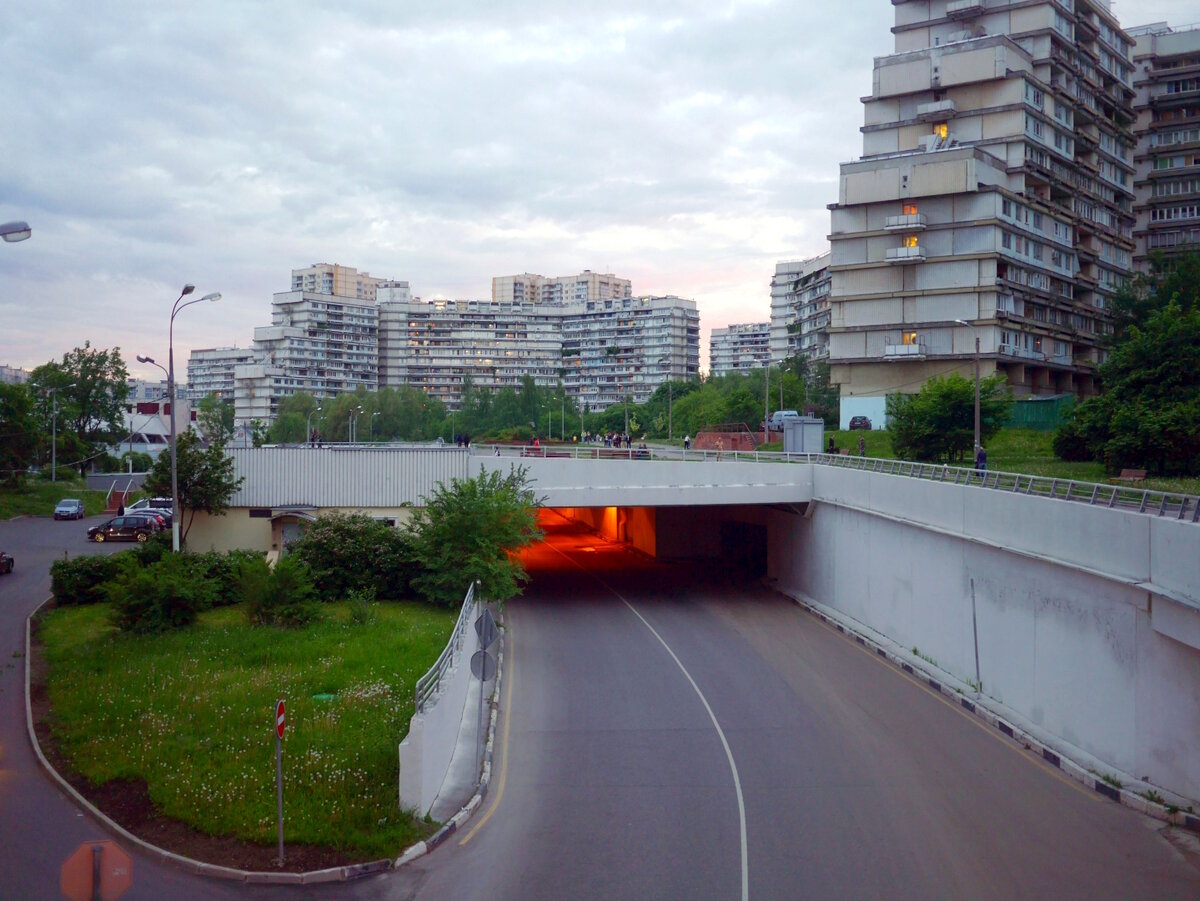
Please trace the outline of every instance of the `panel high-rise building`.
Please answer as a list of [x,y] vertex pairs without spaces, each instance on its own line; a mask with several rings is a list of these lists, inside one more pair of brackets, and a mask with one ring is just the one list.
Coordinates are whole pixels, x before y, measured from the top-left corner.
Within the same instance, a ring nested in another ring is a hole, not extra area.
[[842,165],[838,202],[831,206],[830,377],[841,389],[843,415],[881,416],[886,394],[917,391],[931,377],[955,371],[971,378],[977,338],[983,374],[1002,373],[1016,394],[1093,393],[1108,322],[1107,306],[1130,272],[1133,253],[1133,41],[1119,26],[1105,0],[1074,0],[1073,4],[987,0],[895,0],[895,54],[875,60],[872,92],[865,102],[863,157]]
[[771,284],[770,354],[771,361],[779,362],[801,354],[811,360],[825,360],[828,356],[829,297],[831,284],[829,269],[830,254],[827,252],[811,259],[778,263]]
[[767,366],[770,360],[770,322],[754,322],[732,324],[726,327],[712,329],[710,336],[709,355],[709,375],[716,377],[736,372],[740,373]]

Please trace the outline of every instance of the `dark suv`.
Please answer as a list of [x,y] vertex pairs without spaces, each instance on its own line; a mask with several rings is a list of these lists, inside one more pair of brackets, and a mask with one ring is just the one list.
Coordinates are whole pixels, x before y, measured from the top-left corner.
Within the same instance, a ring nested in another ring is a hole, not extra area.
[[159,530],[158,520],[148,515],[127,514],[115,517],[99,525],[89,528],[87,532],[88,539],[100,543],[107,541],[130,541],[145,542]]
[[871,421],[867,416],[852,416],[849,422],[849,430],[872,430],[872,425]]

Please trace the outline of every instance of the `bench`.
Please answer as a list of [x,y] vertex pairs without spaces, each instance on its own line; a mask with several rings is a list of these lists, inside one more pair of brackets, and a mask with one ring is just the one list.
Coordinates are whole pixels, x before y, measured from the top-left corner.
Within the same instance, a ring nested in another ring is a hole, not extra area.
[[1144,481],[1148,472],[1143,469],[1122,469],[1120,475],[1116,477],[1115,481],[1132,483]]

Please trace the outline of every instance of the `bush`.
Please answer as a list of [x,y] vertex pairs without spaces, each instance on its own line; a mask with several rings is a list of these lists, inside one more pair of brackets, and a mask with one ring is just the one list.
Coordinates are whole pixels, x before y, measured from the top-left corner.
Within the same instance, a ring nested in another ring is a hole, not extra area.
[[347,596],[351,623],[358,625],[369,625],[374,624],[377,618],[377,604],[374,589],[352,590]]
[[182,559],[187,572],[195,579],[210,583],[213,590],[212,605],[219,607],[239,603],[241,596],[239,581],[242,564],[246,561],[264,559],[262,552],[246,550],[235,550],[227,552],[211,551],[184,555]]
[[107,599],[104,589],[105,584],[117,574],[122,555],[105,555],[101,556],[85,556],[54,561],[50,568],[52,593],[58,606],[88,605],[102,602]]
[[354,591],[372,590],[379,597],[397,599],[409,594],[410,583],[419,570],[413,553],[411,536],[406,532],[360,514],[352,515],[331,514],[319,518],[300,539],[289,546],[289,556],[296,556],[308,569],[317,592],[323,600],[341,600]]
[[1052,445],[1055,455],[1063,460],[1076,462],[1094,460],[1096,456],[1074,416],[1070,416],[1059,428],[1054,435]]
[[297,626],[303,625],[317,618],[316,591],[306,567],[298,558],[289,554],[281,559],[272,569],[262,557],[243,560],[240,568],[239,579],[240,595],[247,605],[247,616],[251,622],[264,625]]
[[213,583],[194,578],[179,555],[171,555],[150,566],[142,567],[133,555],[123,555],[115,578],[104,584],[103,589],[113,608],[113,624],[123,631],[144,634],[158,633],[188,626],[194,622],[199,611],[212,606]]

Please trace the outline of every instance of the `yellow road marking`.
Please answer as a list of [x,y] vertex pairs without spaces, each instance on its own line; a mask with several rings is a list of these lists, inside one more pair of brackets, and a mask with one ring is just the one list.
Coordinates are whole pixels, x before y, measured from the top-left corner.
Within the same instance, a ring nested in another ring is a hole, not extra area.
[[488,809],[473,827],[459,842],[459,846],[465,846],[487,822],[498,807],[503,797],[507,773],[509,728],[512,715],[512,701],[515,664],[514,648],[515,644],[515,631],[512,624],[511,611],[506,632],[506,639],[508,646],[506,655],[508,659],[505,695],[504,722],[501,732],[500,755],[500,772],[492,802]]

